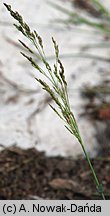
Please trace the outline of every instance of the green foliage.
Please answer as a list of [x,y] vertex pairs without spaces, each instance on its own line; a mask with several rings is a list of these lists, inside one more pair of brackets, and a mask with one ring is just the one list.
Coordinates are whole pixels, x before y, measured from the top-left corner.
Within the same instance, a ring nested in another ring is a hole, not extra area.
[[[45,67],[45,70],[40,67],[35,61],[32,56],[29,56],[23,53],[21,53],[31,64],[38,71],[49,81],[49,85],[48,83],[41,79],[36,78],[36,79],[40,84],[45,91],[49,94],[57,106],[57,108],[56,108],[51,105],[50,106],[55,113],[64,121],[65,126],[70,133],[76,137],[76,138],[79,142],[82,148],[87,160],[92,172],[98,191],[101,195],[103,199],[105,199],[103,191],[101,187],[98,179],[92,165],[89,157],[86,151],[80,134],[76,120],[73,113],[72,113],[69,101],[67,88],[67,84],[65,76],[64,69],[63,65],[59,58],[59,49],[57,44],[53,37],[52,40],[54,46],[55,54],[56,59],[55,62],[53,69],[52,68],[48,62],[45,54],[44,49],[42,38],[40,37],[36,31],[31,31],[30,27],[24,21],[21,15],[17,12],[12,11],[11,6],[6,4],[4,4],[5,6],[8,10],[13,18],[18,21],[18,25],[14,23],[14,25],[24,36],[30,40],[36,49],[39,56],[41,60]],[[30,53],[28,54],[34,54],[36,58],[36,53],[35,53],[23,42],[19,40],[19,41],[24,48]]]
[[84,24],[93,28],[100,31],[100,32],[104,33],[109,36],[110,36],[110,23],[109,25],[110,19],[110,14],[108,10],[101,4],[99,0],[89,0],[88,2],[95,8],[96,8],[99,13],[100,14],[101,14],[100,18],[102,19],[98,20],[97,18],[97,22],[95,19],[95,21],[88,17],[80,15],[77,11],[75,12],[57,4],[52,2],[49,2],[50,5],[54,8],[58,10],[66,15],[67,15],[67,19],[59,19],[58,21],[63,23],[67,25],[74,25],[72,24],[79,25]]

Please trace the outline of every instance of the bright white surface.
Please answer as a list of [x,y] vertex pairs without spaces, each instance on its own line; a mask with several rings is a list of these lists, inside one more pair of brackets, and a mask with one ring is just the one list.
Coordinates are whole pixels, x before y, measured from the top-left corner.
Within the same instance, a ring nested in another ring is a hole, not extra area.
[[[66,130],[63,125],[63,124],[48,106],[47,102],[43,103],[47,99],[47,95],[39,86],[31,75],[37,76],[37,71],[34,70],[19,53],[20,49],[9,42],[10,39],[16,43],[18,38],[23,39],[22,35],[18,33],[12,25],[13,21],[4,7],[2,3],[0,3],[0,73],[7,78],[18,85],[19,88],[35,90],[39,93],[28,94],[18,91],[8,83],[0,75],[0,144],[7,146],[14,144],[16,144],[23,148],[28,148],[33,147],[36,143],[36,148],[42,151],[43,149],[49,155],[58,155],[71,156],[75,157],[81,153],[81,148],[77,142]],[[60,49],[60,53],[71,53],[78,52],[79,48],[78,44],[95,43],[99,42],[104,39],[100,34],[95,37],[91,31],[83,32],[85,31],[79,31],[61,28],[55,25],[50,23],[50,21],[60,17],[61,13],[55,10],[48,5],[46,0],[28,0],[24,1],[20,0],[12,1],[14,0],[6,0],[4,1],[12,5],[15,10],[19,11],[30,25],[37,30],[44,40],[47,55],[51,55],[53,51],[52,47],[51,38],[53,35],[59,44]],[[88,84],[92,85],[99,82],[104,77],[100,75],[100,70],[104,68],[108,68],[107,64],[103,62],[99,62],[91,60],[80,59],[71,59],[62,59],[65,67],[65,71],[68,82],[69,94],[72,108],[78,121],[79,127],[87,148],[92,156],[96,154],[97,150],[97,143],[95,137],[95,131],[94,126],[89,119],[79,116],[83,111],[84,99],[80,97],[79,92],[81,88],[83,88],[84,84]],[[89,52],[102,56],[108,56],[108,53],[102,49],[96,49]],[[29,117],[36,109],[41,107],[41,111],[39,112],[29,121]],[[16,103],[11,99],[17,94],[18,95]],[[68,3],[67,7],[71,7]],[[52,65],[55,61],[51,61]]]

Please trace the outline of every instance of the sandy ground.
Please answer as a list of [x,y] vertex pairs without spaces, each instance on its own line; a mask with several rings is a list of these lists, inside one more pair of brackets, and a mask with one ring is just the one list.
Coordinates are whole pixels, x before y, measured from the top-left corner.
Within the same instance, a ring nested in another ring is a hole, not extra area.
[[[37,76],[37,72],[32,68],[20,54],[21,49],[18,45],[17,39],[19,38],[25,40],[22,35],[18,33],[12,24],[13,20],[9,15],[3,5],[1,0],[0,7],[0,144],[7,146],[14,144],[24,148],[30,148],[34,146],[39,150],[44,150],[49,155],[59,155],[76,157],[82,153],[79,145],[75,139],[65,129],[62,123],[49,107],[48,103],[50,100],[48,96],[35,81],[34,76]],[[63,26],[58,26],[51,21],[60,17],[61,13],[49,6],[46,0],[23,1],[21,0],[6,0],[4,1],[12,5],[14,9],[20,12],[31,27],[36,29],[43,38],[47,55],[54,55],[51,40],[52,35],[56,39],[59,44],[60,52],[61,54],[68,53],[76,53],[86,44],[99,43],[104,40],[104,36],[93,32],[89,29],[86,31],[76,29],[67,29]],[[85,84],[94,85],[104,79],[102,71],[104,70],[108,71],[109,67],[109,64],[100,61],[71,58],[70,59],[64,58],[62,60],[65,67],[65,71],[68,83],[68,88],[72,110],[73,110],[78,121],[79,127],[86,146],[88,151],[92,156],[96,155],[98,147],[95,135],[95,131],[94,124],[90,122],[90,120],[79,115],[83,112],[84,100],[80,95],[80,91],[84,86]],[[110,53],[110,52],[102,49],[90,49],[89,53],[107,57]],[[68,3],[65,3],[67,8],[72,6]],[[54,64],[53,59],[50,64]],[[88,51],[83,51],[83,53]]]

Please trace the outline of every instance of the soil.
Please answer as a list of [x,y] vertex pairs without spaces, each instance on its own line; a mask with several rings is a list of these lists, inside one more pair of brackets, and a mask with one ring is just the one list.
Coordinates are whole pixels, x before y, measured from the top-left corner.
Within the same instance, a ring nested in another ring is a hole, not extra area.
[[[63,200],[64,199],[68,200],[75,199],[101,199],[98,194],[89,168],[86,160],[79,157],[76,161],[71,158],[55,157],[47,157],[43,152],[39,152],[34,148],[26,150],[13,146],[9,148],[4,148],[0,153],[0,199],[9,199],[13,200],[20,199],[59,199]],[[110,108],[102,109],[102,107],[96,109],[96,106],[90,107],[89,104],[87,108],[86,106],[86,111],[94,117],[102,120],[107,119],[107,129],[105,126],[103,133],[100,129],[100,137],[98,134],[98,140],[101,145],[101,150],[100,155],[96,158],[91,160],[100,180],[103,184],[105,193],[106,195],[106,199],[110,199],[110,149],[108,144],[106,148],[107,141],[109,142],[110,130],[110,120],[108,123],[108,119],[110,119]],[[86,10],[90,14],[99,18],[102,15],[86,1],[82,0],[78,0],[73,2],[79,7]],[[108,138],[105,140],[106,136]],[[101,142],[103,142],[103,147]],[[9,55],[12,56],[12,54]],[[91,104],[94,105],[94,103]]]
[[79,8],[82,9],[86,10],[86,12],[87,12],[91,15],[97,17],[101,17],[101,15],[100,11],[95,8],[91,2],[92,1],[82,0],[73,0],[74,5]]
[[[56,157],[51,158],[46,156],[43,152],[38,152],[35,148],[24,150],[15,146],[11,146],[13,147],[3,149],[0,153],[0,199],[9,199],[13,200],[20,199],[37,199],[51,199],[70,200],[75,199],[73,200],[82,199],[101,199],[97,192],[90,170],[87,163],[85,159],[80,158],[76,160],[70,158]],[[97,174],[100,180],[103,184],[107,199],[110,199],[110,152],[107,150],[104,154],[99,157],[92,159],[93,164]]]

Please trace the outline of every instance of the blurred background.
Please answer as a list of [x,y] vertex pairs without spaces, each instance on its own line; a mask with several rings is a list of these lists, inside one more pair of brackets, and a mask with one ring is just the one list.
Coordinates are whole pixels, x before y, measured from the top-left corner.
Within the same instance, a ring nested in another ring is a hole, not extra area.
[[[109,96],[110,91],[109,86],[110,71],[109,68],[110,64],[109,59],[110,52],[109,45],[110,47],[109,36],[105,32],[101,31],[93,26],[92,27],[84,23],[73,22],[69,21],[69,15],[62,11],[60,7],[76,12],[89,20],[100,23],[102,18],[97,10],[86,1],[73,1],[59,0],[55,2],[55,5],[50,5],[54,1],[39,0],[35,0],[32,2],[29,0],[22,2],[21,0],[15,1],[10,0],[5,2],[11,4],[13,8],[21,13],[26,21],[32,28],[37,30],[44,40],[46,54],[49,59],[50,64],[54,64],[54,51],[52,46],[51,37],[53,36],[59,44],[61,59],[64,65],[66,76],[68,83],[68,90],[72,109],[75,114],[83,138],[88,151],[91,156],[95,156],[102,148],[109,145],[109,129],[108,122],[110,117]],[[36,70],[32,68],[30,64],[19,54],[22,49],[18,42],[18,39],[26,40],[12,25],[14,21],[9,15],[3,5],[3,0],[0,6],[0,89],[0,143],[4,146],[16,145],[25,148],[35,147],[40,151],[44,150],[49,155],[59,155],[76,157],[82,153],[81,149],[77,142],[66,130],[63,126],[63,124],[48,106],[48,103],[52,103],[48,95],[44,92],[42,90],[34,78],[37,74]],[[106,8],[110,7],[110,2],[106,0],[103,3]]]
[[[48,104],[53,102],[46,92],[44,92],[33,77],[39,77],[39,73],[21,56],[20,52],[24,50],[17,40],[28,41],[13,27],[14,19],[9,15],[1,0],[0,7],[0,149],[2,150],[0,160],[1,165],[0,170],[1,177],[0,190],[0,199],[9,199],[25,198],[29,195],[37,195],[41,197],[63,199],[89,199],[92,193],[92,198],[96,199],[96,194],[91,177],[91,173],[86,162],[83,158],[83,153],[79,144],[75,138],[67,131],[61,121],[50,108]],[[110,1],[78,0],[58,0],[54,2],[51,0],[28,0],[24,1],[20,0],[5,0],[5,2],[11,5],[13,9],[19,12],[32,29],[36,29],[39,34],[43,38],[47,59],[51,65],[54,65],[55,58],[53,46],[51,38],[54,37],[59,45],[60,57],[64,65],[66,78],[68,83],[68,91],[71,107],[77,120],[81,134],[85,144],[88,153],[94,160],[94,164],[102,182],[106,188],[109,198],[110,186],[110,170],[109,166],[110,158],[110,65]],[[63,156],[63,159],[57,158],[50,159],[37,152],[45,152],[47,156]],[[52,179],[60,177],[63,178],[58,181]],[[42,65],[38,58],[38,64]],[[30,42],[29,47],[33,47]]]

